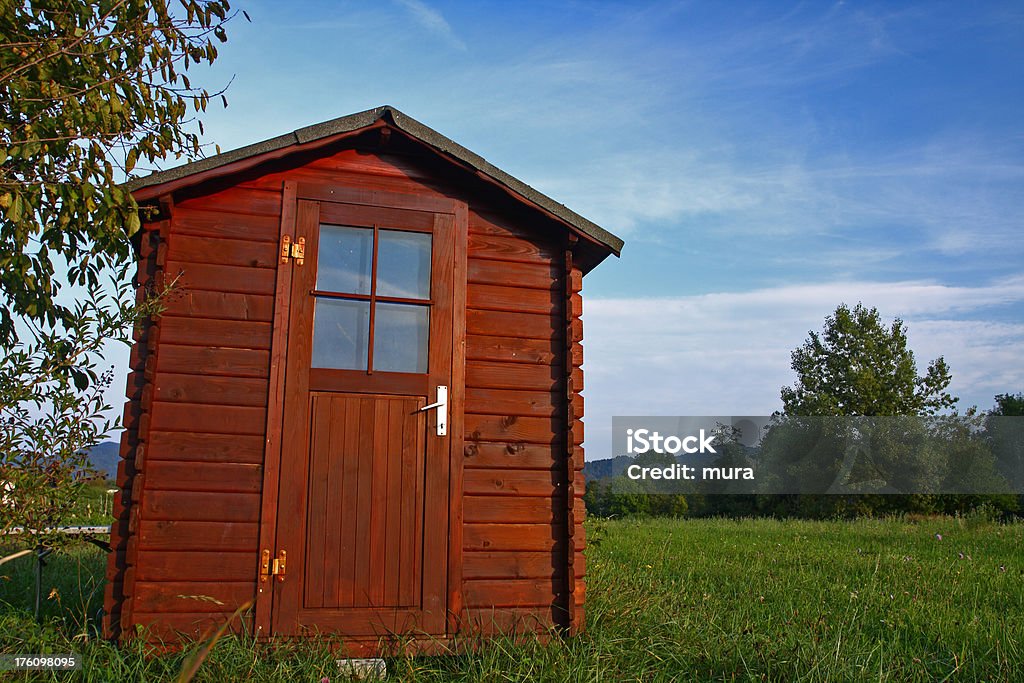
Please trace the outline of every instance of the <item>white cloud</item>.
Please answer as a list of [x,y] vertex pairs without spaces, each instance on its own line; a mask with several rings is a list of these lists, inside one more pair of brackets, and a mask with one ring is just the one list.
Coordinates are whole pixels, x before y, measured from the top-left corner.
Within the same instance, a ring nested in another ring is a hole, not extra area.
[[921,371],[937,356],[943,355],[954,373],[951,388],[963,407],[976,403],[987,409],[994,393],[1019,390],[1024,384],[1024,370],[1018,360],[1024,352],[1024,324],[953,318],[968,313],[983,315],[986,310],[1024,301],[1024,277],[1019,276],[976,287],[954,287],[925,282],[838,282],[691,296],[636,299],[586,299],[585,304],[585,385],[588,458],[609,458],[611,417],[617,415],[766,415],[780,408],[779,389],[795,380],[789,368],[790,354],[839,302],[877,306],[885,319],[901,316],[908,324],[910,343]]
[[441,38],[450,45],[460,50],[466,50],[467,46],[455,33],[451,26],[441,13],[420,0],[395,0],[402,6],[408,10],[420,25]]

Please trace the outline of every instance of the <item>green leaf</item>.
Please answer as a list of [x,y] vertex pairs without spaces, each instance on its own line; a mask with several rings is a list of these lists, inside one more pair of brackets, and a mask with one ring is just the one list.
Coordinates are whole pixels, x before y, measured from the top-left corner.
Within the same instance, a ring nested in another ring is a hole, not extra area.
[[125,228],[126,235],[130,237],[137,233],[141,229],[141,224],[139,216],[137,212],[134,211],[130,213],[129,212]]
[[23,209],[23,200],[21,194],[14,194],[6,213],[7,219],[14,223],[20,222],[21,220]]

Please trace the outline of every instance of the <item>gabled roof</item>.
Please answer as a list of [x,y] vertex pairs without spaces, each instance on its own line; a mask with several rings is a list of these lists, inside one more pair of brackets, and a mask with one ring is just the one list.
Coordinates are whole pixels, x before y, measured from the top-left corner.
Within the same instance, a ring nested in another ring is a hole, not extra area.
[[623,246],[621,239],[540,192],[491,164],[483,158],[434,130],[390,106],[387,105],[298,129],[290,133],[130,181],[125,186],[137,196],[152,197],[159,186],[169,186],[166,190],[176,190],[218,175],[217,170],[229,174],[271,158],[279,158],[294,151],[315,147],[316,143],[374,126],[379,122],[383,122],[405,133],[441,154],[452,158],[488,178],[507,191],[524,199],[549,213],[618,256]]

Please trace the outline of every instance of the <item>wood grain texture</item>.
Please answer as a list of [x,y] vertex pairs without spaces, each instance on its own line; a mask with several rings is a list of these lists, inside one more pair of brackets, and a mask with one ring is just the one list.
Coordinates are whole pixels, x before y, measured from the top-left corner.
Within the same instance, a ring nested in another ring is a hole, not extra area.
[[155,363],[155,371],[182,374],[187,373],[226,376],[265,378],[269,375],[269,353],[264,350],[222,348],[211,346],[188,346],[163,344]]
[[548,365],[558,362],[560,345],[554,339],[528,339],[509,337],[501,335],[476,335],[468,336],[466,343],[466,356],[468,360],[475,360]]
[[254,581],[181,581],[173,582],[140,580],[137,584],[134,609],[145,612],[222,612],[236,609],[253,598],[255,587]]
[[528,579],[471,580],[465,582],[465,602],[468,607],[508,607],[549,605],[557,601],[561,595],[558,591],[563,582],[557,579],[545,580],[532,578]]
[[258,242],[241,239],[213,239],[191,235],[174,234],[168,242],[167,251],[167,261],[206,264],[219,264],[231,266],[243,266],[255,268],[275,268],[277,261],[278,251],[277,242]]
[[238,493],[154,490],[148,494],[142,508],[144,518],[150,520],[169,520],[219,522],[257,522],[259,518],[259,495],[255,493]]
[[140,555],[136,570],[136,581],[180,582],[184,577],[190,582],[255,582],[258,567],[253,554],[246,552],[151,551]]
[[191,263],[170,260],[165,264],[162,274],[164,281],[169,282],[173,279],[176,287],[188,290],[201,290],[269,295],[274,294],[274,271],[267,268],[259,268],[202,263]]
[[266,215],[240,214],[234,211],[228,212],[179,207],[175,210],[174,225],[176,234],[205,237],[213,240],[226,238],[258,242],[277,243],[278,219],[274,214]]
[[503,285],[497,285],[470,283],[467,289],[467,305],[478,310],[489,310],[534,313],[550,316],[559,308],[557,292],[549,289],[532,289]]
[[200,463],[211,463],[226,462],[259,464],[263,463],[263,438],[259,435],[243,435],[189,432],[163,432],[152,430],[149,435],[147,458],[151,461],[159,460]]
[[281,209],[281,185],[272,190],[254,190],[231,185],[222,189],[210,188],[205,191],[193,191],[180,194],[176,204],[178,209],[188,211],[194,210],[223,212],[236,215],[279,216]]
[[527,444],[520,442],[492,443],[467,441],[464,450],[466,469],[481,469],[504,470],[531,469],[550,470],[560,465],[560,460],[556,457],[554,448],[546,445]]
[[267,405],[268,382],[262,378],[226,377],[171,373],[160,373],[153,383],[155,400],[159,401],[189,403],[216,404],[227,406],[250,406],[262,408]]
[[541,314],[483,310],[469,308],[466,313],[467,325],[467,334],[472,335],[499,336],[510,338],[538,339],[543,340],[560,339],[562,335],[560,329],[556,332],[551,316]]
[[146,485],[153,490],[204,491],[230,493],[256,493],[261,490],[262,474],[260,465],[244,463],[205,463],[199,467],[192,463],[182,463],[170,461],[153,461],[146,466]]
[[478,252],[477,256],[468,260],[468,282],[472,285],[500,285],[524,289],[553,290],[560,291],[560,278],[558,270],[549,262],[521,262],[496,260]]
[[500,495],[550,497],[556,495],[559,488],[564,487],[564,473],[545,470],[506,470],[484,469],[467,469],[464,475],[465,490],[468,495]]
[[464,546],[467,553],[473,551],[555,552],[564,552],[564,525],[548,524],[466,523],[464,527]]
[[556,390],[559,381],[559,370],[557,366],[505,363],[485,361],[466,361],[466,386],[475,388],[550,391]]
[[273,319],[274,297],[267,295],[243,294],[235,292],[212,291],[185,288],[171,292],[166,300],[164,314],[169,315],[189,316],[199,318],[215,318],[225,320],[248,320],[268,322]]
[[257,523],[237,522],[209,522],[166,520],[143,520],[139,526],[137,537],[139,550],[196,551],[239,551],[252,552],[255,558],[257,544]]
[[150,422],[152,429],[164,431],[175,431],[234,434],[243,435],[263,435],[266,421],[266,409],[262,406],[245,406],[153,401]]

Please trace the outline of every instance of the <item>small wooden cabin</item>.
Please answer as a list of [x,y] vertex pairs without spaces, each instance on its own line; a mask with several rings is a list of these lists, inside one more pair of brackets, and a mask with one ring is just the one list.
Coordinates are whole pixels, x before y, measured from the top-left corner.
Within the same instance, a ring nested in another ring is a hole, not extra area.
[[132,351],[107,590],[105,630],[110,638],[134,635],[139,625],[164,643],[202,634],[251,600],[252,608],[232,626],[261,637],[338,633],[352,654],[384,654],[397,634],[424,652],[473,634],[582,628],[584,603],[583,463],[581,277],[610,254],[618,255],[623,241],[390,106],[326,122],[135,181],[130,186],[140,205],[152,207],[137,238],[139,292],[176,280],[164,311],[141,328]]

